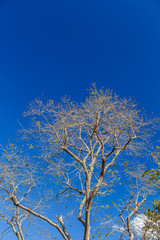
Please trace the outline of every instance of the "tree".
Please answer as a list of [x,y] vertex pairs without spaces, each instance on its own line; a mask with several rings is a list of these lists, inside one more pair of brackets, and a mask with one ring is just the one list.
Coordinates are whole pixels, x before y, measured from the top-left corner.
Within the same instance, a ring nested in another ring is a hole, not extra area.
[[[134,239],[149,240],[153,239],[154,240],[158,240],[160,235],[160,200],[157,200],[157,189],[159,192],[160,186],[159,178],[160,176],[160,168],[159,170],[160,164],[157,160],[158,168],[149,168],[137,162],[135,162],[132,166],[127,163],[123,164],[124,170],[128,176],[127,178],[130,182],[130,184],[126,184],[127,188],[125,192],[126,194],[129,192],[128,196],[126,196],[125,201],[123,200],[124,198],[117,200],[121,202],[118,204],[114,203],[115,207],[119,210],[120,214],[119,215],[121,220],[122,226],[119,220],[114,225],[112,228],[115,232],[119,232],[121,233],[118,239],[123,239],[123,238],[132,240]],[[151,153],[154,159],[155,160],[159,154],[155,154]],[[150,195],[153,201],[150,205],[151,200],[148,200]],[[155,165],[153,161],[148,165]],[[147,201],[147,205],[145,204]],[[146,210],[144,210],[144,206]],[[153,205],[150,207],[148,206]]]
[[[152,203],[152,211],[149,207],[144,213],[146,217],[144,229],[143,227],[143,240],[152,238],[153,239],[159,239],[160,233],[160,198],[158,199],[154,199],[154,201]],[[160,192],[160,163],[159,158],[160,154],[159,150],[160,148],[159,146],[156,146],[158,150],[158,152],[154,153],[151,154],[154,159],[156,159],[156,160],[158,167],[159,168],[153,168],[144,173],[144,177],[146,174],[146,172],[149,176],[149,177],[151,184],[157,188],[158,192]]]
[[[126,153],[128,154],[141,155],[144,149],[148,144],[149,139],[155,126],[155,122],[144,118],[144,117],[137,108],[135,103],[130,100],[125,99],[121,99],[115,94],[108,90],[104,91],[102,90],[98,91],[93,85],[89,96],[84,103],[77,104],[67,99],[63,99],[62,102],[57,104],[50,100],[45,103],[41,100],[37,99],[31,103],[29,109],[23,115],[31,117],[31,125],[27,130],[23,130],[24,138],[32,140],[32,144],[36,144],[40,148],[42,153],[40,157],[45,159],[49,164],[49,170],[62,184],[58,195],[70,196],[74,193],[79,201],[78,219],[84,227],[84,239],[88,240],[90,235],[90,217],[93,200],[98,201],[96,197],[104,196],[110,191],[113,180],[115,176],[115,171],[111,170],[118,158],[123,161],[122,154]],[[71,237],[66,235],[67,240]]]
[[[52,226],[56,227],[63,237],[63,232],[65,232],[65,227],[61,230],[59,226],[50,220],[42,214],[43,207],[47,202],[46,192],[40,187],[44,186],[44,177],[42,183],[39,175],[37,177],[37,172],[38,164],[34,162],[34,158],[27,153],[27,149],[23,150],[11,144],[5,148],[2,148],[1,164],[0,169],[1,174],[0,177],[0,189],[1,193],[0,197],[1,207],[0,216],[1,220],[5,220],[9,227],[2,232],[2,237],[7,234],[7,231],[11,229],[14,234],[18,240],[25,240],[27,236],[27,229],[34,226],[35,220],[34,222],[33,216],[35,216],[46,221]],[[57,219],[63,228],[63,220],[57,216]],[[43,229],[38,226],[38,231],[44,233]],[[33,149],[30,145],[28,149]],[[38,170],[38,175],[40,173]],[[34,231],[36,230],[34,227]]]
[[[142,236],[144,232],[143,229],[144,224],[145,226],[145,215],[143,214],[142,207],[145,203],[148,197],[155,194],[155,185],[151,184],[150,180],[150,176],[144,164],[143,165],[137,162],[135,162],[135,163],[132,167],[126,166],[124,170],[127,174],[127,178],[131,184],[127,184],[126,183],[127,187],[126,191],[127,195],[124,203],[123,199],[119,199],[120,203],[119,205],[115,203],[115,207],[119,210],[119,218],[120,216],[122,227],[119,222],[118,220],[118,224],[114,226],[114,229],[117,230],[122,233],[118,239],[123,239],[123,237],[127,237],[125,238],[128,239],[132,240],[136,237],[137,233]],[[124,235],[128,235],[129,236],[124,236]]]
[[[52,99],[47,101],[36,99],[30,103],[29,109],[23,114],[31,119],[28,127],[23,128],[20,132],[20,137],[24,145],[26,140],[29,148],[33,152],[28,154],[32,159],[36,153],[36,164],[30,164],[34,170],[36,166],[36,176],[40,176],[40,163],[43,171],[42,180],[46,176],[48,182],[51,177],[51,181],[49,185],[56,186],[56,197],[61,200],[68,199],[76,199],[75,207],[78,206],[78,210],[74,209],[79,221],[84,228],[84,240],[89,240],[92,220],[91,215],[93,207],[99,204],[101,199],[112,193],[112,187],[118,179],[118,168],[117,162],[125,164],[126,160],[125,156],[127,156],[128,161],[133,162],[133,156],[140,156],[144,155],[144,148],[147,155],[149,151],[149,141],[155,130],[157,122],[155,119],[151,120],[146,119],[143,113],[138,110],[136,104],[130,99],[121,99],[111,91],[97,90],[95,86],[92,86],[89,96],[84,103],[75,103],[65,98],[59,103],[54,103]],[[57,221],[50,219],[30,202],[30,204],[22,200],[34,191],[35,187],[30,186],[21,198],[16,195],[16,191],[5,191],[14,206],[31,215],[43,220],[48,223],[53,227],[57,229],[63,239],[70,240],[71,237],[65,225],[63,216],[56,216]],[[34,179],[34,184],[38,187],[38,177]]]
[[[9,148],[1,149],[2,151],[0,170],[0,192],[1,190],[0,201],[1,205],[0,216],[1,220],[5,220],[9,227],[2,232],[2,236],[7,234],[7,231],[11,228],[18,240],[25,240],[25,235],[24,230],[25,228],[23,223],[31,221],[27,212],[22,211],[19,206],[15,206],[12,202],[12,198],[18,198],[18,201],[21,202],[25,200],[27,196],[35,185],[33,175],[34,170],[28,165],[27,157],[21,156],[17,154],[17,148],[13,147],[13,144],[10,144]],[[32,205],[30,201],[30,206]]]

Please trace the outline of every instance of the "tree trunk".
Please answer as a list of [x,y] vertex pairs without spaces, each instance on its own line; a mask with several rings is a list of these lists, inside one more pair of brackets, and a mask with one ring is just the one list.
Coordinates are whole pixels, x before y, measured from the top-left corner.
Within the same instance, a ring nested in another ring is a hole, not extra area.
[[85,217],[85,227],[84,236],[84,240],[89,240],[90,234],[90,228],[91,230],[90,223],[90,214],[91,206],[91,202],[85,204],[88,206],[86,206]]
[[90,189],[91,175],[91,171],[88,176],[87,174],[86,177],[86,200],[85,215],[85,227],[84,236],[84,240],[89,240],[90,234],[90,214],[92,201],[90,197]]

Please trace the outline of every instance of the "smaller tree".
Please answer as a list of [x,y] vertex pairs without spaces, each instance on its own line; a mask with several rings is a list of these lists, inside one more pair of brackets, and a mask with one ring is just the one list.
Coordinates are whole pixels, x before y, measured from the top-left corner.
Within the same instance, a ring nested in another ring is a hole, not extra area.
[[[145,176],[143,176],[144,173],[146,168],[144,164],[143,165],[137,162],[135,162],[133,166],[128,166],[127,162],[123,164],[126,177],[126,191],[124,196],[123,194],[123,199],[119,199],[120,203],[121,204],[118,204],[114,203],[114,207],[120,212],[119,215],[121,222],[122,225],[119,224],[120,221],[118,219],[118,224],[114,224],[114,225],[111,229],[114,231],[122,232],[121,233],[118,239],[128,239],[132,240],[136,237],[137,233],[142,234],[142,227],[138,226],[137,222],[136,220],[141,218],[145,216],[142,213],[142,207],[150,195],[154,194],[155,190],[155,186],[151,185],[150,178],[149,174],[145,174]],[[143,219],[140,221],[143,222]]]
[[[12,231],[18,240],[25,240],[27,235],[27,230],[28,226],[33,227],[35,222],[34,216],[48,223],[53,227],[54,227],[61,233],[62,237],[66,240],[70,239],[69,235],[66,230],[63,222],[63,218],[56,216],[58,223],[59,221],[60,226],[42,214],[42,211],[46,203],[47,198],[44,193],[45,191],[41,187],[44,183],[44,177],[41,186],[41,180],[39,168],[38,163],[35,163],[32,154],[28,155],[27,150],[22,151],[20,148],[11,144],[7,147],[1,149],[2,151],[0,170],[1,173],[0,178],[0,188],[1,194],[0,198],[1,206],[0,216],[3,221],[4,219],[6,223],[10,225],[9,229],[12,229]],[[6,234],[6,230],[4,230],[1,235]],[[30,144],[29,149],[31,149],[34,147]],[[40,226],[38,230],[42,233]],[[42,190],[43,196],[41,193]]]
[[[12,201],[12,198],[18,198],[19,202],[23,201],[35,185],[33,178],[33,169],[30,168],[28,164],[27,157],[21,158],[17,153],[18,150],[11,143],[10,146],[5,149],[3,147],[1,150],[2,154],[1,158],[0,173],[0,189],[1,193],[0,198],[1,208],[0,215],[1,219],[6,221],[6,223],[10,225],[9,229],[11,228],[18,240],[24,240],[25,238],[23,223],[29,220],[29,214],[21,210],[19,206],[15,206]],[[5,231],[6,235],[6,229],[2,233],[2,237]]]
[[[143,234],[143,240],[152,238],[153,240],[157,239],[158,240],[160,235],[160,198],[158,199],[154,199],[154,201],[152,203],[152,209],[148,208],[148,210],[144,212],[144,213],[146,217],[145,225],[143,229],[144,233]],[[152,185],[154,185],[157,189],[160,194],[160,164],[159,160],[160,152],[159,152],[155,154],[152,154],[153,158],[157,160],[158,169],[152,169],[146,172],[149,174],[149,178]],[[160,149],[160,147],[157,146],[157,149]],[[143,174],[146,175],[146,173]]]

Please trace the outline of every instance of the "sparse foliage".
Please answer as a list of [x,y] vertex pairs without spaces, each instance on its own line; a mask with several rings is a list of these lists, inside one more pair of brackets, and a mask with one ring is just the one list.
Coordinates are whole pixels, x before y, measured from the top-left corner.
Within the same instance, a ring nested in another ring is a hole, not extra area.
[[[144,213],[146,217],[145,225],[143,229],[143,240],[152,238],[153,239],[159,239],[160,233],[160,198],[158,199],[154,199],[154,201],[152,203],[152,209],[148,208]],[[158,168],[152,169],[147,171],[151,184],[152,185],[156,187],[158,192],[160,193],[160,166],[159,157],[160,153],[159,151],[155,154],[152,154],[152,155],[155,160],[156,157]],[[160,149],[157,145],[157,147],[158,151]],[[147,173],[143,174],[146,175],[146,174]]]
[[[117,162],[126,165],[126,155],[129,162],[133,162],[133,156],[143,156],[145,151],[148,156],[149,150],[149,142],[154,133],[156,126],[156,120],[149,120],[138,110],[136,105],[132,100],[122,99],[109,90],[98,90],[93,86],[88,97],[84,103],[75,103],[65,98],[59,103],[54,103],[53,100],[46,101],[38,99],[30,103],[28,110],[23,115],[30,118],[30,124],[21,130],[21,139],[29,144],[29,149],[33,151],[32,155],[36,152],[37,162],[47,163],[44,173],[52,180],[52,184],[57,186],[57,193],[53,192],[59,200],[70,199],[76,200],[74,213],[77,214],[77,218],[84,228],[84,240],[89,240],[91,229],[91,211],[95,205],[99,204],[101,199],[112,193],[113,186],[118,179],[118,171]],[[31,180],[25,184],[31,184],[20,199],[16,198],[15,193],[15,186],[13,187],[12,196],[10,192],[7,194],[15,207],[17,207],[30,215],[33,215],[45,221],[58,230],[62,238],[66,240],[70,240],[71,236],[66,228],[63,216],[57,216],[57,222],[56,223],[51,220],[45,215],[39,213],[31,206],[20,203],[30,192],[35,183],[29,174]],[[128,216],[127,231],[131,236],[131,231],[129,225],[129,218],[138,211],[138,207],[145,201],[145,194],[139,202],[138,200],[141,195],[141,190],[132,195],[128,205],[134,205],[132,210]],[[143,191],[146,190],[143,182]],[[138,179],[138,173],[135,178]],[[129,209],[128,206],[124,210]]]

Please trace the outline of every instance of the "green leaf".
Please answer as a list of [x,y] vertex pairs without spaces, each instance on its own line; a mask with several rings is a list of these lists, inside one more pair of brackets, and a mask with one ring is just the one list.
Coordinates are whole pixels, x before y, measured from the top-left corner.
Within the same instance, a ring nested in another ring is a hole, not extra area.
[[31,143],[29,149],[33,149],[35,146],[34,147]]
[[37,121],[36,123],[38,126],[40,130],[40,121]]
[[124,162],[123,167],[126,167],[128,163],[128,160]]

